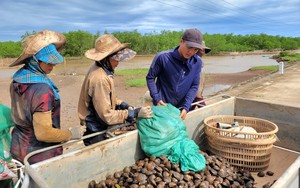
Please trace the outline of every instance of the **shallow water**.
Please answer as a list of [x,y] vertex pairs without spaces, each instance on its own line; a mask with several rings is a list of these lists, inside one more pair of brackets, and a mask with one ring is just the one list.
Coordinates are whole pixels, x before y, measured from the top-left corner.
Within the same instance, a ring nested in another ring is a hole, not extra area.
[[278,65],[277,61],[273,59],[271,59],[272,55],[247,55],[242,56],[227,56],[215,57],[207,56],[203,58],[204,64],[204,71],[208,73],[234,73],[246,71],[253,67],[258,66],[263,66]]
[[[203,58],[204,66],[204,71],[207,73],[234,73],[246,71],[253,67],[258,66],[278,65],[277,61],[271,58],[272,54],[269,55],[257,55],[223,56],[206,56]],[[73,75],[80,74],[86,74],[89,67],[92,62],[83,63],[79,62],[85,60],[80,60],[73,63],[68,62],[65,64],[57,65],[52,73],[57,74],[69,74]],[[144,68],[149,68],[154,56],[137,56],[129,62],[122,62],[118,65],[117,69],[119,70],[123,69]],[[10,78],[17,69],[0,69],[0,78]]]
[[[206,56],[203,58],[204,66],[204,71],[207,73],[234,73],[246,71],[253,67],[258,66],[278,65],[279,64],[275,61],[277,60],[271,59],[272,54],[268,55],[254,55],[232,56]],[[132,60],[128,62],[120,63],[118,67],[118,69],[141,68],[149,68],[153,59],[154,56],[137,56]]]
[[231,87],[231,85],[219,84],[214,84],[213,86],[209,87],[205,87],[203,91],[203,96],[207,96],[218,92],[229,88]]

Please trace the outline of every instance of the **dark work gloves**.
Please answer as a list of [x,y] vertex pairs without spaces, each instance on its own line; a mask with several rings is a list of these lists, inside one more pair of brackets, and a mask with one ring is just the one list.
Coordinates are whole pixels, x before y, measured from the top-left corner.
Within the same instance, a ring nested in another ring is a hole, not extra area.
[[130,108],[129,107],[129,105],[125,102],[123,101],[120,105],[120,109],[122,110]]
[[126,121],[130,122],[130,123],[134,121],[135,117],[136,119],[141,108],[137,108],[133,110],[128,110],[128,116],[126,120]]
[[133,110],[133,107],[125,102],[123,101],[120,105],[116,105],[116,110],[124,110],[130,108],[128,107],[132,107]]

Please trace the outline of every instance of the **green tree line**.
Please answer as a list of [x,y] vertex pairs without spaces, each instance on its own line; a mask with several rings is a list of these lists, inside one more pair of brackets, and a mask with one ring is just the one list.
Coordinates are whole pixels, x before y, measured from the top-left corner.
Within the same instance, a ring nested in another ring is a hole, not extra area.
[[[259,50],[269,51],[276,50],[294,50],[300,48],[300,37],[292,37],[272,36],[264,34],[239,35],[229,34],[211,34],[205,33],[203,36],[207,46],[209,46],[212,50],[210,54],[217,54],[225,52],[241,52]],[[179,45],[179,41],[184,31],[170,31],[166,30],[159,32],[154,32],[143,34],[140,33],[136,30],[132,31],[124,32],[115,32],[111,33],[119,39],[123,43],[131,43],[130,48],[136,51],[140,55],[157,54],[155,53],[173,48]],[[74,57],[83,56],[86,50],[94,47],[94,42],[97,37],[100,36],[100,33],[92,34],[86,31],[79,30],[77,31],[71,31],[63,34],[67,37],[67,43],[62,53],[66,57]],[[0,42],[0,57],[4,58],[11,57],[18,57],[22,51],[21,41],[30,34],[37,33],[34,31],[30,33],[26,32],[21,38],[23,39],[19,42]]]

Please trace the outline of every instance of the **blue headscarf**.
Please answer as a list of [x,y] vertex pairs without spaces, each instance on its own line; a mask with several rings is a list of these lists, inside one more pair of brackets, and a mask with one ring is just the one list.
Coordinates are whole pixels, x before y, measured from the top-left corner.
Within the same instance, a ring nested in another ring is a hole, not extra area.
[[[28,58],[24,66],[16,72],[13,76],[13,80],[19,83],[45,83],[49,85],[52,89],[53,90],[55,99],[60,99],[59,92],[59,90],[50,78],[43,71],[40,67],[36,57],[34,56],[29,58]],[[49,57],[53,57],[53,51],[49,50],[48,46],[38,52],[37,55],[40,54],[41,51],[44,52],[48,50],[48,52],[47,53],[43,53],[44,55],[45,56],[39,55],[39,59],[44,59]],[[53,58],[57,60],[51,62],[51,64],[56,64],[62,62],[62,59]],[[54,56],[59,57],[55,53]],[[49,64],[49,60],[48,63],[46,61],[45,63]],[[56,50],[55,51],[58,53]]]

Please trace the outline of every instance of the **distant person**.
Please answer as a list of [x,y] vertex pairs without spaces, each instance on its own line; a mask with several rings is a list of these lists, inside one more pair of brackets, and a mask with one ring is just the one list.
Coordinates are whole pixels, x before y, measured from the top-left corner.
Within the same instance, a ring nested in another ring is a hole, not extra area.
[[[136,117],[144,118],[151,118],[151,114],[152,112],[150,106],[135,109],[124,101],[117,99],[113,76],[115,70],[119,63],[127,61],[133,58],[137,53],[126,47],[130,44],[126,43],[122,44],[119,40],[112,35],[108,34],[105,34],[96,39],[95,43],[95,47],[85,52],[85,56],[90,59],[95,61],[91,66],[87,74],[83,83],[79,99],[78,110],[80,120],[82,124],[87,126],[87,130],[86,135],[106,130],[109,126],[117,124],[126,123],[124,121],[133,122]],[[88,138],[84,140],[84,145],[90,145],[105,139],[104,135],[101,134],[94,137]]]
[[[203,93],[205,82],[205,74],[203,69],[204,65],[203,59],[202,62],[202,70],[200,76],[200,82],[198,91],[195,99],[194,99],[193,103],[199,102],[201,103],[197,103],[199,104],[192,105],[191,109],[189,110],[193,110],[197,107],[200,108],[207,105],[206,104],[204,100]],[[205,45],[205,41],[204,40],[202,44],[203,48],[200,49],[197,54],[202,60],[203,56],[211,51],[211,48],[210,48]],[[203,101],[201,102],[199,101]]]
[[[23,162],[24,158],[28,153],[73,139],[77,139],[81,138],[86,128],[82,126],[73,127],[63,131],[60,127],[60,99],[59,90],[47,75],[52,71],[55,65],[63,62],[63,58],[59,52],[64,46],[66,42],[65,36],[55,31],[44,30],[33,35],[28,36],[22,43],[23,51],[16,61],[11,64],[9,67],[26,64],[13,75],[13,80],[10,86],[11,104],[11,115],[15,126],[12,132],[12,142],[10,151],[14,159]],[[32,156],[27,162],[34,163],[62,154],[64,148],[58,147]]]
[[202,34],[199,30],[195,29],[187,29],[184,33],[180,41],[180,44],[176,48],[166,51],[158,53],[155,57],[151,65],[148,73],[146,77],[147,85],[149,89],[154,105],[166,105],[166,103],[169,103],[176,107],[181,109],[181,113],[180,115],[182,119],[185,119],[186,115],[190,108],[191,104],[195,97],[198,89],[200,79],[200,75],[202,64],[201,58],[196,55],[197,51],[202,48]]

